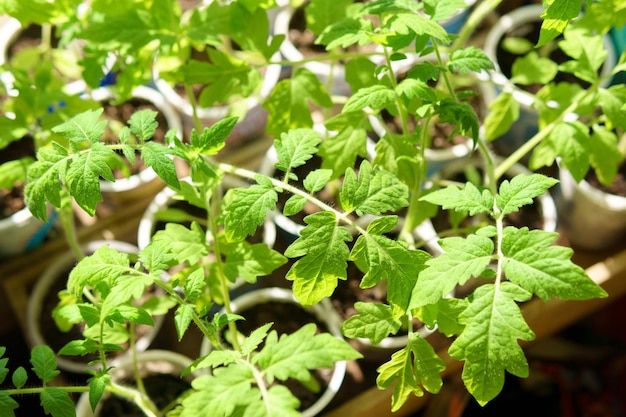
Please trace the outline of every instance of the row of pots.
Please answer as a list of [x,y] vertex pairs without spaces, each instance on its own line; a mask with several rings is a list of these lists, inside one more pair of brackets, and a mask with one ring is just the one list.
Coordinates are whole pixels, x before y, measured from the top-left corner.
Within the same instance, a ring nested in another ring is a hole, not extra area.
[[[495,72],[488,74],[493,82],[477,84],[484,102],[488,105],[498,92],[493,83],[507,89],[513,88],[513,92],[525,105],[523,115],[509,133],[509,137],[497,140],[503,149],[514,149],[519,147],[520,141],[526,140],[536,127],[537,117],[536,113],[530,106],[528,100],[533,97],[513,86],[497,67]],[[156,85],[162,95],[147,87],[136,88],[136,94],[158,104],[159,108],[165,113],[169,126],[178,132],[182,132],[191,120],[190,106],[166,83],[157,77]],[[496,51],[499,43],[508,30],[516,25],[530,22],[539,17],[541,5],[519,8],[500,19],[487,36],[485,51],[498,66]],[[152,170],[148,169],[137,176],[119,180],[114,183],[103,182],[103,191],[108,192],[114,189],[128,190],[137,185],[150,194],[154,194],[154,189],[144,185],[150,182],[158,187],[162,185]],[[431,173],[439,169],[442,163],[451,158],[465,157],[470,151],[468,144],[461,144],[443,152],[443,157],[429,149]],[[575,234],[568,234],[570,241],[587,249],[603,249],[615,243],[603,233],[598,233],[596,242],[585,239],[577,240]],[[289,6],[285,6],[277,14],[275,25],[275,33],[288,33],[289,23],[295,10]],[[16,244],[15,234],[0,232],[0,236],[13,236],[9,245],[0,245],[0,254],[7,255],[22,252],[27,246],[30,238],[16,239],[25,243]],[[269,93],[280,77],[280,68],[270,64],[261,93],[261,99]],[[227,114],[228,108],[222,107],[206,113],[202,110],[199,115],[207,123],[211,123]],[[29,216],[26,208],[12,219],[0,223],[0,231],[8,230],[8,223],[17,223],[24,230],[23,224]],[[585,210],[571,210],[572,203],[563,203],[565,218],[571,218],[568,222],[574,226],[581,224],[580,218],[569,214],[585,212]],[[564,189],[558,196],[566,198],[570,196],[587,195],[583,190],[591,188],[588,183],[583,182],[575,191]],[[261,117],[258,99],[250,99],[249,107],[255,109],[250,111],[249,116],[253,118]],[[284,56],[296,58],[291,43],[286,41],[281,49]],[[609,212],[613,212],[612,202],[623,202],[619,197],[603,198],[602,207],[608,207]],[[94,98],[103,98],[111,94],[109,89],[100,89],[91,93]],[[612,223],[607,229],[621,232],[626,228],[626,224]],[[608,71],[615,60],[615,54],[611,53],[602,71]],[[384,133],[377,120],[371,119],[373,129],[380,135]],[[565,170],[561,175],[563,179],[562,186],[569,188],[568,174]],[[50,225],[39,224],[30,227],[36,231],[49,229]],[[318,74],[330,70],[322,64],[314,68]],[[415,58],[410,56],[407,60],[397,65],[412,65]],[[13,23],[5,25],[14,31],[20,28]],[[8,42],[14,35],[1,37]],[[74,85],[72,89],[76,92],[82,90]],[[501,145],[508,139],[512,145]],[[607,51],[614,51],[607,44]],[[521,127],[523,131],[522,135],[517,127]],[[180,114],[185,122],[181,124]],[[617,216],[619,221],[625,216]],[[593,213],[596,220],[598,214]]]

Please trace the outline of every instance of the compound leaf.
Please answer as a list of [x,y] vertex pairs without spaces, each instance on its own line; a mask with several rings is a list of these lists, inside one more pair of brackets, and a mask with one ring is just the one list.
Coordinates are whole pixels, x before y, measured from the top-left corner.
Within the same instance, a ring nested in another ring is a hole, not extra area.
[[44,383],[50,382],[61,372],[57,370],[57,364],[55,355],[51,348],[45,345],[39,345],[32,348],[30,362],[33,366],[33,370],[39,379]]
[[53,387],[45,387],[40,395],[41,403],[45,413],[49,414],[53,417],[75,417],[76,413],[74,403],[67,392],[61,388]]
[[378,84],[372,86],[366,87],[360,89],[348,99],[342,110],[343,113],[358,111],[368,107],[374,110],[379,110],[384,108],[395,101],[395,94],[394,90],[387,86]]
[[284,381],[291,377],[301,381],[307,381],[310,376],[309,370],[320,368],[331,368],[335,361],[357,359],[362,356],[345,341],[337,338],[329,333],[316,334],[316,326],[311,322],[299,328],[296,332],[289,334],[282,334],[279,338],[270,337],[266,340],[266,344],[256,358],[259,366],[265,371],[270,385],[274,379]]

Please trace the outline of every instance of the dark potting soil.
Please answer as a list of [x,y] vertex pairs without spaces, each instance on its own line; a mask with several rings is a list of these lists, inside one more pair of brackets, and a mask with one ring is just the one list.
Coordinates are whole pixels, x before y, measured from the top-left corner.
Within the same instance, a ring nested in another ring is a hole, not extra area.
[[[157,112],[156,120],[158,125],[153,137],[151,140],[165,145],[165,138],[168,128],[167,121],[164,114],[153,104],[146,100],[138,98],[132,98],[125,102],[120,104],[115,104],[111,101],[104,101],[102,104],[104,110],[103,117],[110,121],[116,121],[126,126],[132,115],[141,110],[151,110]],[[138,151],[135,158],[135,164],[133,165],[124,158],[126,164],[130,170],[131,174],[136,174],[146,168],[146,166],[140,156]],[[105,143],[119,143],[119,138],[116,133],[110,127],[110,122],[102,139]],[[117,179],[125,177],[120,170],[115,169],[114,174]]]
[[585,178],[585,179],[591,186],[600,190],[607,193],[616,195],[626,197],[626,161],[619,165],[617,174],[613,182],[607,186],[600,183],[595,170],[591,169],[589,171]]
[[[319,332],[328,332],[328,328],[313,315],[305,310],[300,306],[292,303],[270,301],[250,308],[238,313],[244,316],[246,321],[236,321],[238,331],[248,336],[252,331],[269,322],[273,322],[271,329],[276,331],[279,336],[283,334],[292,334],[306,324],[313,323],[317,326]],[[332,376],[332,369],[317,369],[310,371],[320,386],[319,393],[312,392],[300,382],[291,378],[286,381],[281,382],[300,400],[301,404],[298,410],[302,411],[308,408],[316,402],[327,387]],[[262,349],[263,343],[258,348]]]
[[[19,34],[9,47],[7,53],[7,60],[10,60],[14,56],[24,49],[37,46],[41,44],[42,26],[35,24],[31,24],[19,33]],[[55,34],[55,29],[53,26],[52,32],[51,46],[54,48],[58,47],[59,39]]]
[[[10,190],[0,190],[0,219],[7,218],[25,207],[24,196],[23,192],[24,190],[24,184],[18,184]],[[30,135],[26,135],[21,139],[13,142],[1,150],[0,155],[0,164],[26,157],[35,157],[35,149],[34,138]]]
[[[159,410],[163,410],[180,396],[182,393],[191,388],[191,385],[177,376],[168,374],[147,375],[143,380],[146,391]],[[135,404],[125,399],[115,396],[111,396],[102,402],[102,407],[100,413],[100,417],[144,417],[145,415]]]

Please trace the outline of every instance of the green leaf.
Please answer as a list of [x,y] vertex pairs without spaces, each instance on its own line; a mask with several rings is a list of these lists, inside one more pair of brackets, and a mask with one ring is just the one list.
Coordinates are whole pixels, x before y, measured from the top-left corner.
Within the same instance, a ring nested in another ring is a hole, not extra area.
[[557,124],[548,138],[549,142],[556,148],[557,155],[561,156],[561,166],[567,169],[578,182],[584,178],[589,168],[591,147],[589,130],[583,123],[576,121],[572,122],[565,122]]
[[252,245],[245,241],[242,241],[235,245],[235,249],[226,251],[226,260],[224,264],[224,275],[233,282],[239,277],[250,283],[255,283],[258,276],[263,276],[268,275],[276,269],[286,263],[287,259],[280,253],[269,248],[266,244],[262,243]]
[[48,201],[56,207],[61,207],[61,184],[59,180],[60,172],[65,169],[65,164],[68,154],[66,150],[53,142],[53,146],[49,148],[40,148],[37,155],[37,161],[30,165],[27,172],[27,183],[25,189],[25,201],[33,215],[42,220],[47,222],[47,213],[46,202]]
[[65,175],[62,174],[62,180],[68,188],[71,196],[73,197],[80,207],[84,209],[90,215],[94,215],[97,204],[103,200],[100,190],[100,177],[110,181],[115,181],[111,168],[118,165],[114,161],[117,156],[114,151],[102,143],[97,142],[92,144],[90,151],[82,154],[77,158],[72,161]]
[[404,97],[408,100],[411,100],[415,98],[419,98],[426,102],[432,103],[436,101],[437,99],[435,92],[432,87],[425,82],[421,80],[413,78],[405,78],[396,86],[396,93]]
[[487,141],[492,141],[507,133],[514,122],[519,119],[520,106],[519,101],[514,98],[512,93],[508,92],[501,92],[489,106],[490,111],[486,117],[484,123],[484,136]]
[[517,84],[525,85],[540,84],[546,84],[552,81],[558,72],[558,66],[555,62],[548,58],[540,57],[538,53],[533,50],[523,57],[516,59],[512,67],[512,73],[511,82]]
[[225,235],[230,242],[243,240],[249,235],[253,235],[256,230],[265,220],[268,215],[268,211],[274,210],[278,199],[278,195],[272,187],[271,184],[262,184],[252,185],[246,188],[234,188],[229,190],[225,196],[223,209],[225,214],[224,221]]
[[151,138],[158,127],[158,123],[156,119],[158,112],[153,110],[146,109],[135,112],[129,119],[128,123],[131,132],[137,136],[142,142]]
[[537,230],[530,231],[526,228],[518,229],[511,227],[505,229],[502,245],[502,250],[505,257],[504,269],[507,277],[510,281],[537,295],[544,300],[548,300],[552,297],[558,297],[564,299],[582,300],[607,296],[606,292],[589,278],[583,269],[571,261],[572,249],[564,247],[551,245],[556,238],[558,234]]
[[[52,128],[53,132],[58,133],[70,140],[74,147],[81,145],[82,142],[94,143],[98,142],[103,135],[107,122],[106,120],[100,120],[104,108],[99,108],[92,110],[88,110],[73,117],[66,122]],[[78,148],[72,148],[75,150]]]
[[496,396],[501,391],[504,381],[504,372],[507,371],[518,377],[528,377],[528,364],[517,339],[527,341],[534,339],[534,334],[524,320],[517,302],[527,301],[531,297],[530,293],[510,282],[503,282],[499,285],[487,284],[480,287],[475,291],[468,307],[460,318],[465,324],[465,329],[449,348],[449,354],[454,358],[465,361],[462,377],[468,390],[482,406]]
[[192,146],[196,152],[207,155],[214,155],[225,146],[225,141],[232,131],[238,119],[237,117],[227,117],[217,122],[208,128],[204,128],[203,132],[199,136],[195,130],[192,130],[190,137],[190,141]]
[[192,304],[182,304],[175,310],[174,321],[177,332],[178,337],[178,341],[181,341],[189,326],[193,318],[194,310]]
[[420,200],[425,201],[442,206],[444,210],[453,210],[461,212],[468,212],[470,216],[485,212],[490,214],[493,209],[493,197],[487,189],[480,189],[469,182],[462,188],[455,186],[449,186],[432,192],[422,197]]
[[362,88],[350,97],[344,106],[342,110],[343,113],[362,110],[368,107],[374,110],[379,110],[384,108],[395,101],[395,93],[391,88],[385,85],[378,84],[371,86]]
[[405,245],[395,240],[390,239],[382,235],[371,233],[359,236],[351,252],[351,258],[364,274],[360,287],[367,288],[374,286],[382,279],[388,279],[387,297],[389,302],[405,311],[408,306],[413,289],[417,280],[418,273],[425,268],[425,263],[429,257],[426,252],[408,249]]
[[369,161],[364,160],[359,167],[359,174],[358,179],[353,169],[347,169],[345,175],[344,181],[340,195],[340,202],[345,211],[355,211],[360,216],[364,213],[376,215],[389,211],[395,211],[408,205],[408,187],[404,184],[394,175],[378,167],[374,169]]
[[581,29],[572,29],[564,32],[564,40],[559,42],[559,47],[568,55],[575,59],[574,60],[565,62],[559,67],[561,70],[572,73],[577,77],[587,82],[594,83],[598,80],[598,71],[606,59],[608,52],[603,45],[602,35],[598,34],[593,34],[588,31]]
[[559,34],[563,33],[571,20],[577,18],[581,11],[581,0],[564,0],[560,1],[552,2],[540,16],[543,20],[539,39],[536,46],[539,47],[556,38]]
[[326,45],[326,49],[330,51],[340,47],[345,48],[355,44],[366,45],[372,41],[370,34],[372,31],[372,24],[369,20],[354,18],[347,18],[326,27],[323,31],[315,40],[316,44]]
[[251,384],[254,379],[251,368],[232,364],[226,367],[214,369],[212,375],[205,375],[194,379],[192,384],[194,391],[183,399],[183,410],[180,417],[194,417],[204,415],[212,415],[227,416],[232,415],[237,405],[247,405],[260,395],[257,390],[252,388]]
[[313,122],[308,102],[312,102],[322,107],[332,107],[332,102],[330,97],[316,75],[306,68],[301,67],[296,70],[292,76],[279,82],[274,88],[263,104],[263,108],[268,111],[267,133],[278,137],[283,133],[295,128],[313,128]]
[[273,323],[268,323],[256,329],[242,342],[241,347],[241,351],[243,355],[248,355],[256,350],[258,347],[266,337]]
[[370,340],[372,344],[378,344],[390,334],[395,334],[400,328],[402,324],[402,320],[394,318],[392,308],[386,304],[372,303],[356,302],[354,306],[359,313],[347,319],[342,326],[342,332],[346,337],[353,338],[366,338]]
[[321,137],[320,133],[312,129],[301,128],[291,130],[287,133],[282,133],[280,139],[275,140],[274,145],[276,150],[278,161],[274,166],[286,173],[289,173],[291,179],[297,180],[297,176],[291,172],[293,168],[298,167],[303,165],[317,153],[317,148],[321,141]]
[[311,30],[314,34],[319,35],[324,31],[326,27],[331,25],[343,19],[346,15],[346,8],[353,2],[350,0],[313,0],[305,8],[307,28]]
[[95,287],[102,281],[112,283],[122,275],[134,271],[130,266],[129,255],[118,251],[106,245],[100,247],[91,255],[85,257],[74,267],[70,273],[67,284],[67,288],[70,293],[75,295],[77,299],[81,299],[84,288]]
[[141,156],[145,163],[155,171],[164,182],[173,188],[178,189],[180,186],[174,162],[170,155],[171,155],[171,150],[167,147],[161,144],[154,142],[145,142],[142,147]]
[[111,379],[109,374],[103,374],[105,375],[95,376],[89,380],[89,402],[92,410],[94,410],[102,397],[104,393],[107,382]]
[[288,198],[283,208],[283,214],[286,216],[291,216],[298,213],[303,210],[308,200],[303,196],[299,195],[293,195]]
[[392,29],[393,28],[400,34],[407,34],[412,32],[419,36],[424,35],[438,39],[443,44],[447,44],[450,40],[447,33],[444,28],[435,22],[421,15],[413,13],[399,13],[390,19]]
[[424,3],[424,10],[430,17],[433,21],[440,22],[448,19],[464,8],[468,7],[466,0],[426,0]]
[[449,98],[445,98],[436,103],[435,110],[439,115],[441,123],[449,123],[456,126],[460,133],[465,136],[471,137],[474,141],[478,141],[479,129],[478,117],[470,104],[466,102],[460,102]]
[[496,204],[503,215],[515,212],[524,205],[532,204],[534,198],[542,195],[550,188],[558,182],[556,179],[539,174],[526,175],[520,174],[510,180],[504,180],[500,185],[498,193],[496,197]]
[[438,331],[449,337],[460,334],[465,327],[460,322],[459,317],[467,307],[467,299],[449,298],[441,298],[437,304],[437,313],[436,322]]
[[20,406],[8,393],[4,391],[0,391],[0,412],[3,416],[10,417],[15,417],[14,411]]
[[0,189],[11,189],[17,182],[25,183],[27,176],[27,169],[35,160],[30,157],[26,157],[6,162],[0,165]]
[[327,169],[317,169],[309,172],[303,182],[304,188],[311,193],[314,193],[322,190],[331,179],[334,171]]
[[170,248],[162,241],[156,241],[152,240],[146,248],[142,249],[139,255],[139,260],[148,271],[155,275],[160,275],[161,272],[172,266],[173,256],[170,252]]
[[470,278],[479,276],[492,260],[494,248],[492,240],[485,236],[474,234],[466,238],[454,237],[442,239],[439,243],[444,251],[441,255],[426,262],[427,268],[420,273],[417,283],[414,288],[409,308],[415,308],[436,303],[452,291],[457,284],[463,284]]
[[[300,401],[286,386],[280,385],[270,386],[268,390],[268,395],[267,402],[271,415],[279,415],[285,417],[297,417],[301,415],[296,409],[301,405]],[[266,416],[270,417],[270,415]]]
[[[332,178],[338,178],[344,173],[346,169],[354,167],[356,161],[358,157],[367,157],[366,145],[367,139],[367,133],[365,129],[359,127],[349,126],[340,130],[337,134],[326,137],[320,146],[318,154],[322,157],[322,168],[331,170]],[[363,113],[358,113],[361,118]]]
[[596,175],[602,184],[607,185],[611,184],[617,175],[617,170],[619,163],[625,158],[618,149],[618,139],[614,132],[610,131],[604,126],[598,125],[594,125],[590,143],[591,149],[591,165],[594,167]]
[[291,258],[304,256],[293,264],[285,277],[289,280],[294,281],[293,290],[298,300],[305,305],[316,304],[323,298],[331,295],[336,287],[339,279],[346,279],[347,260],[349,256],[349,250],[345,242],[353,240],[347,228],[338,225],[334,214],[330,212],[320,212],[305,217],[307,225],[301,232],[301,236],[285,250],[284,255]]
[[[153,284],[153,277],[137,272],[122,275],[116,278],[109,292],[106,296],[101,307],[101,320],[103,320],[114,310],[122,307],[122,305],[132,300],[138,300],[144,293],[147,287]],[[133,314],[133,321],[142,319],[134,314]],[[127,309],[132,306],[126,306]],[[137,314],[137,311],[132,312]]]
[[463,74],[467,74],[469,72],[479,72],[482,70],[489,70],[494,68],[494,65],[485,52],[474,46],[470,46],[464,48],[455,50],[450,57],[449,66],[453,69]]
[[12,376],[12,382],[15,387],[19,389],[20,388],[24,387],[27,381],[28,377],[25,369],[21,366],[14,371],[14,372]]
[[49,383],[60,373],[56,368],[57,364],[55,355],[51,348],[45,345],[39,345],[32,348],[30,362],[33,366],[33,370],[39,379],[44,383]]
[[392,397],[392,412],[398,410],[406,401],[411,394],[421,397],[424,393],[422,386],[427,392],[438,393],[443,383],[440,374],[445,367],[444,363],[438,356],[430,344],[416,335],[409,339],[408,346],[392,354],[391,360],[378,368],[377,386],[382,389],[388,389],[395,382],[394,391]]
[[345,341],[337,338],[329,333],[316,334],[316,326],[312,323],[308,323],[291,334],[283,334],[278,338],[268,338],[264,347],[257,355],[257,363],[266,373],[268,381],[271,385],[274,379],[284,381],[291,377],[301,381],[306,381],[310,375],[309,370],[320,368],[329,368],[333,366],[335,361],[357,359],[362,356]]
[[40,395],[41,400],[41,404],[45,412],[53,417],[75,417],[76,413],[74,403],[67,392],[61,388],[51,387],[45,387]]
[[74,340],[69,342],[58,351],[59,355],[70,355],[74,356],[91,354],[97,352],[99,348],[99,346],[97,342],[88,338],[87,340]]
[[160,241],[169,246],[172,253],[176,255],[176,259],[177,263],[188,262],[189,266],[195,264],[204,256],[208,254],[205,232],[196,222],[192,222],[190,229],[180,224],[170,223],[166,224],[165,229],[157,232],[153,237],[153,241]]

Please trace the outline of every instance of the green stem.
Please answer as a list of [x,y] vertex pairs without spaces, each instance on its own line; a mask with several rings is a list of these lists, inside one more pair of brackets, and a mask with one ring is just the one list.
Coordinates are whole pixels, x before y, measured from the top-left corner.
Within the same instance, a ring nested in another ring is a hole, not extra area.
[[133,366],[133,370],[135,378],[137,384],[137,388],[144,396],[148,397],[145,387],[141,374],[137,358],[137,354],[135,340],[135,324],[132,322],[130,322],[130,333],[129,342],[130,340],[129,348],[131,351]]
[[156,406],[149,397],[132,388],[121,385],[111,381],[107,387],[107,391],[119,396],[130,400],[142,410],[147,417],[161,417],[161,414]]
[[68,195],[64,198],[59,211],[59,216],[64,232],[66,240],[70,249],[78,261],[82,260],[85,256],[77,237],[74,220],[74,214],[72,206],[72,199]]
[[464,46],[469,38],[474,32],[479,24],[484,21],[488,14],[492,12],[503,0],[484,0],[482,1],[478,1],[478,3],[466,21],[450,49],[450,53]]
[[535,147],[539,145],[542,141],[550,135],[559,124],[563,123],[567,116],[574,113],[580,103],[586,103],[589,96],[597,91],[600,81],[598,81],[582,93],[579,97],[575,97],[570,105],[566,108],[551,122],[546,126],[540,129],[534,136],[524,143],[496,167],[495,174],[495,181],[502,176],[517,163]]
[[[213,253],[215,257],[215,261],[217,273],[220,282],[220,286],[225,310],[228,314],[232,314],[232,310],[229,290],[230,290],[229,282],[224,272],[224,267],[222,259],[222,252],[220,242],[218,237],[219,232],[217,220],[221,211],[221,193],[222,191],[220,187],[215,187],[213,193],[210,205],[211,210],[207,218],[213,241]],[[228,323],[228,328],[231,335],[233,348],[238,351],[240,350],[237,328],[235,322],[232,321]]]
[[[19,395],[35,395],[40,394],[48,388],[44,386],[42,387],[21,388],[7,389],[3,389],[2,392],[10,396]],[[55,386],[54,389],[60,389],[68,393],[80,393],[89,392],[89,386]]]

